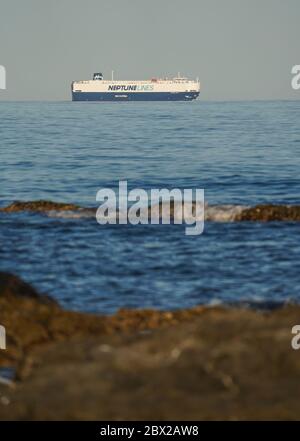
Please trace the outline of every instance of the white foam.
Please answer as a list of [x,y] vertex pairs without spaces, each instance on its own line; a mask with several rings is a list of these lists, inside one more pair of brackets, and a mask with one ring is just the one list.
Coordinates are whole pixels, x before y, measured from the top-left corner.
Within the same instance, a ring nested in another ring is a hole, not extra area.
[[70,219],[74,219],[91,218],[95,217],[95,211],[93,210],[74,210],[76,211],[68,210],[51,210],[47,212],[46,213],[47,216],[53,218]]
[[212,206],[207,206],[205,209],[205,220],[207,221],[224,222],[231,222],[235,221],[236,217],[244,211],[244,210],[249,208],[248,206],[236,205],[216,205]]
[[[204,211],[204,215],[205,221],[222,222],[234,222],[237,216],[241,214],[244,210],[249,208],[249,206],[224,204],[225,205],[211,205],[205,204]],[[203,216],[203,208],[200,207],[200,210],[197,217],[195,211],[195,202],[185,202],[183,210],[181,205],[177,204],[174,205],[174,214],[171,214],[171,223],[175,222],[179,223],[182,218],[189,223],[193,221],[201,221]],[[71,219],[82,219],[89,218],[87,219],[95,218],[96,211],[92,209],[84,209],[80,210],[52,210],[46,213],[47,216],[52,218]],[[154,217],[158,216],[161,221],[163,216],[167,219],[169,211],[169,204],[162,204],[161,206],[155,205],[151,207],[151,212]],[[147,218],[149,212],[149,223],[150,221],[150,208],[146,206],[141,209],[141,215]],[[111,210],[109,218],[113,219],[116,215],[118,219],[118,212],[116,213]],[[108,220],[107,215],[102,218]]]

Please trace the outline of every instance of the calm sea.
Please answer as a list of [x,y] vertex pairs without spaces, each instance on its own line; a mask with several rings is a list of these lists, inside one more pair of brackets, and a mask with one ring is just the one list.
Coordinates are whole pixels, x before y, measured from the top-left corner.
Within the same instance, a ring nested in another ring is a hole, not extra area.
[[[101,187],[117,188],[119,180],[127,180],[129,188],[204,188],[206,201],[211,205],[254,205],[260,203],[300,204],[300,101],[254,102],[204,102],[200,100],[192,103],[0,103],[0,205],[4,206],[15,200],[30,200],[43,199],[80,204],[86,206],[98,206],[94,197]],[[283,302],[300,300],[300,270],[299,223],[238,223],[206,222],[203,235],[190,237],[184,234],[184,226],[177,225],[141,226],[99,226],[94,218],[73,218],[24,213],[0,214],[0,270],[13,272],[36,286],[39,290],[55,297],[65,307],[80,310],[110,313],[121,307],[149,307],[172,309],[202,304],[237,303],[267,306]]]

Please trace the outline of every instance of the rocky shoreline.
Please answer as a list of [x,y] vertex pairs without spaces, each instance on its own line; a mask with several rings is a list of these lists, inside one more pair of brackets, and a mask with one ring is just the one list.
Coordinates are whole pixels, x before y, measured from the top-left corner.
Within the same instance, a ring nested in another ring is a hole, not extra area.
[[13,369],[15,373],[12,381],[0,382],[0,420],[88,420],[93,419],[124,420],[181,420],[300,419],[298,400],[300,389],[300,352],[291,349],[291,328],[299,322],[300,306],[289,306],[268,312],[234,308],[200,307],[172,312],[149,310],[122,310],[112,316],[91,315],[63,310],[58,304],[15,276],[0,272],[0,324],[5,326],[7,334],[7,350],[0,350],[0,377],[2,368]]
[[[228,219],[235,222],[247,221],[266,222],[274,221],[295,222],[300,222],[300,205],[289,205],[261,204],[253,207],[245,207],[238,210],[233,216],[229,216]],[[64,211],[95,216],[96,212],[96,208],[82,207],[78,205],[67,203],[54,202],[45,200],[39,200],[35,201],[16,201],[4,207],[0,208],[0,213],[14,213],[25,212],[42,213],[46,214],[50,212],[60,212]],[[172,218],[174,211],[174,204],[171,203],[170,212]]]

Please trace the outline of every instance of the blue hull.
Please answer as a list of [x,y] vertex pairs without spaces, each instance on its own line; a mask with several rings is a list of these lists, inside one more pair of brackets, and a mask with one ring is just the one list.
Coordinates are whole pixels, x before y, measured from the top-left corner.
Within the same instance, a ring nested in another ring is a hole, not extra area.
[[199,96],[199,92],[191,92],[193,93],[183,92],[174,93],[166,92],[147,92],[125,93],[106,92],[102,93],[92,92],[72,92],[72,100],[75,101],[190,101],[195,99]]

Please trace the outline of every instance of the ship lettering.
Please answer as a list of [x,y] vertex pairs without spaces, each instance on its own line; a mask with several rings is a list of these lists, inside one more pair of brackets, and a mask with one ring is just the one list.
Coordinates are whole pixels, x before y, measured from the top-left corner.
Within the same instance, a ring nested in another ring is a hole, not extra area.
[[137,90],[137,86],[135,85],[109,85],[108,88],[109,91],[135,91]]

